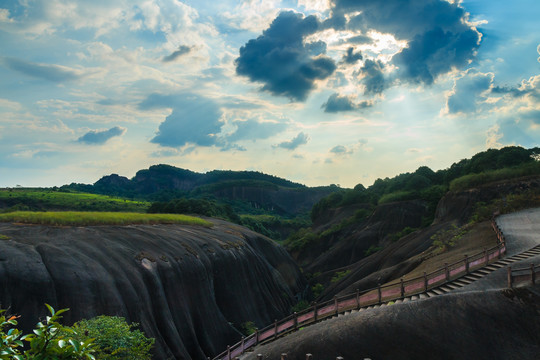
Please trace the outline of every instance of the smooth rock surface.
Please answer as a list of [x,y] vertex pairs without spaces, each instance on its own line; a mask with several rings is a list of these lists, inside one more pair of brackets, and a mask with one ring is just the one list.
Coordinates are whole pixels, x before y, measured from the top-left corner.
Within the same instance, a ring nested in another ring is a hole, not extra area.
[[93,226],[87,227],[59,227],[0,223],[0,232],[6,239],[0,241],[0,308],[9,308],[9,313],[22,315],[19,322],[21,328],[27,333],[46,312],[45,303],[52,305],[55,309],[70,308],[63,319],[66,324],[103,314],[122,316],[130,322],[138,322],[145,335],[156,338],[155,359],[205,359],[225,350],[227,345],[239,341],[241,336],[238,330],[244,322],[251,321],[260,327],[288,314],[296,296],[304,290],[306,284],[298,268],[285,250],[269,239],[239,226],[214,219],[214,227],[170,225]]

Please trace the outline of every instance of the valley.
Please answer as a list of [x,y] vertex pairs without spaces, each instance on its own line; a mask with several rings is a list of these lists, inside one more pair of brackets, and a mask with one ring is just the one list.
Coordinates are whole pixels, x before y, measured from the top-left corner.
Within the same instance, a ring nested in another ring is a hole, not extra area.
[[[440,270],[445,264],[462,263],[465,256],[481,259],[484,249],[497,249],[499,241],[491,222],[493,215],[508,232],[507,252],[502,261],[539,244],[535,236],[522,240],[523,228],[512,227],[504,219],[525,209],[540,207],[540,168],[533,156],[538,149],[509,148],[485,151],[437,172],[426,168],[378,181],[366,188],[360,184],[353,189],[342,189],[335,186],[313,189],[259,173],[217,172],[207,177],[176,168],[162,166],[143,171],[131,180],[113,176],[105,177],[93,185],[72,185],[47,189],[6,188],[0,191],[0,307],[21,315],[20,328],[30,332],[36,319],[45,315],[44,302],[59,308],[71,308],[65,315],[66,324],[100,315],[123,316],[129,322],[136,322],[147,336],[155,339],[154,359],[211,359],[242,339],[292,314],[308,312],[312,302],[323,303],[358,292],[361,300],[379,287],[398,290],[402,278],[407,289],[408,281]],[[497,348],[486,355],[508,354],[510,346],[498,348],[488,340],[503,334],[496,327],[519,326],[509,341],[520,346],[524,358],[536,350],[538,325],[538,286],[507,290],[501,270],[442,296],[431,296],[429,291],[407,297],[409,301],[393,300],[391,305],[368,309],[306,327],[254,351],[276,359],[284,351],[294,359],[304,358],[308,352],[323,358],[361,354],[375,358],[419,358],[427,348],[442,358],[458,358],[468,351],[478,355],[483,347]],[[402,336],[407,346],[385,348],[380,344]],[[490,253],[490,263],[503,254]],[[457,342],[465,344],[462,352],[455,350]],[[476,340],[478,330],[487,335]],[[253,358],[257,353],[246,353],[245,358]],[[296,207],[288,207],[287,202],[297,203]],[[441,347],[444,338],[450,345]],[[532,218],[523,224],[535,224]]]

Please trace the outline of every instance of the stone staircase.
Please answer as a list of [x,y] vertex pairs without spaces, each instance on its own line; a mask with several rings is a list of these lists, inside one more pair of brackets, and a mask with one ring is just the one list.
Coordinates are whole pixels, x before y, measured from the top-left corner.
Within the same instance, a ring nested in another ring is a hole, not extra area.
[[466,286],[473,283],[478,280],[491,273],[502,268],[506,268],[515,262],[525,260],[532,257],[540,255],[540,244],[530,249],[521,253],[499,260],[484,267],[473,271],[459,278],[453,280],[440,286],[430,289],[426,292],[383,303],[360,308],[359,310],[354,309],[338,315],[337,317],[344,316],[353,313],[365,311],[370,309],[382,307],[394,304],[409,302],[446,294],[455,290]]

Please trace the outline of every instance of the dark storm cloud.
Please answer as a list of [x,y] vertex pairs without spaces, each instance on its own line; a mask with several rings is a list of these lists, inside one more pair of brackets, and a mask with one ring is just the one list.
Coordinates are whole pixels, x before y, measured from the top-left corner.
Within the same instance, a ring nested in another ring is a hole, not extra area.
[[363,59],[363,57],[360,52],[354,53],[354,49],[353,47],[349,47],[344,55],[342,59],[342,62],[348,64],[354,64]]
[[278,147],[283,148],[289,150],[294,150],[300,146],[308,143],[309,137],[308,135],[302,132],[301,131],[298,135],[289,141],[286,141],[274,146],[274,147]]
[[378,60],[371,60],[369,59],[364,62],[364,64],[360,70],[360,73],[363,77],[362,82],[365,87],[365,94],[379,94],[383,92],[389,85],[388,81],[389,80],[385,79],[383,71],[384,67],[384,63]]
[[406,82],[431,84],[439,75],[447,73],[453,69],[465,66],[473,59],[480,43],[481,35],[477,30],[466,22],[467,14],[458,2],[450,2],[443,0],[406,1],[400,0],[387,0],[383,2],[376,0],[333,0],[333,14],[340,17],[347,13],[360,12],[349,20],[347,27],[354,30],[360,30],[364,33],[371,29],[392,34],[398,39],[408,41],[408,47],[404,49],[393,57],[392,62],[399,67],[399,78]]
[[169,55],[164,57],[162,60],[164,62],[171,62],[184,55],[188,54],[194,48],[185,45],[181,45],[178,49]]
[[78,142],[89,144],[103,144],[112,138],[118,136],[122,136],[126,131],[126,129],[121,127],[117,126],[107,130],[93,130],[88,132],[82,136],[78,138]]
[[373,106],[373,101],[362,101],[358,103],[354,102],[353,97],[345,96],[341,96],[337,93],[333,93],[328,99],[328,100],[320,107],[324,109],[324,112],[333,113],[347,111],[351,111],[365,108]]
[[[222,125],[221,118],[222,112],[218,104],[212,100],[193,94],[185,94],[177,96],[173,99],[166,96],[153,96],[151,101],[144,102],[146,107],[155,105],[166,104],[173,107],[173,111],[159,126],[158,132],[151,142],[166,147],[181,147],[187,144],[192,144],[202,146],[210,146],[219,144],[219,140],[216,134],[220,133]],[[168,104],[169,99],[175,104]]]
[[409,42],[409,46],[393,57],[392,61],[400,67],[400,78],[409,82],[418,83],[432,84],[439,75],[447,73],[456,68],[461,68],[467,65],[474,58],[478,45],[479,37],[477,32],[472,30],[463,32],[455,33],[438,27],[430,31],[416,36]]
[[44,64],[30,62],[19,59],[7,57],[0,58],[0,62],[10,69],[32,77],[58,83],[79,79],[81,75],[70,69],[56,65]]
[[[321,25],[318,19],[314,16],[305,17],[301,14],[290,11],[280,13],[267,29],[256,39],[249,40],[246,45],[240,48],[240,55],[235,61],[237,74],[247,76],[251,81],[264,83],[263,89],[275,95],[281,95],[297,101],[305,100],[311,90],[315,88],[315,81],[327,78],[336,70],[335,61],[321,54],[322,42],[318,42],[314,44],[304,44],[304,38],[320,30]],[[318,53],[318,57],[313,55]]]

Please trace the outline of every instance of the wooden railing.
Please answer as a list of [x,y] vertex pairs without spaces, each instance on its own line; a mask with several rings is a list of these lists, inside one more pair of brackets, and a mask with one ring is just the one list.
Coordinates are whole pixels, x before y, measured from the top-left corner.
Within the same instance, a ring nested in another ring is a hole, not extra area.
[[536,282],[540,274],[540,265],[529,264],[531,265],[525,268],[513,268],[509,267],[507,268],[508,274],[508,287],[511,288],[515,285],[519,283],[528,282],[530,281],[533,286]]
[[259,344],[271,341],[286,333],[294,331],[302,327],[316,323],[328,317],[334,316],[347,311],[400,299],[425,292],[430,289],[444,284],[477,269],[488,265],[492,260],[499,259],[506,251],[505,237],[493,218],[492,225],[498,240],[497,245],[471,256],[465,255],[464,259],[450,264],[445,263],[444,267],[429,273],[424,272],[422,276],[406,280],[402,279],[398,282],[369,289],[338,297],[323,303],[314,303],[312,307],[291,315],[264,328],[247,337],[242,337],[241,341],[229,347],[225,351],[216,356],[213,360],[230,360],[241,355],[247,350]]

